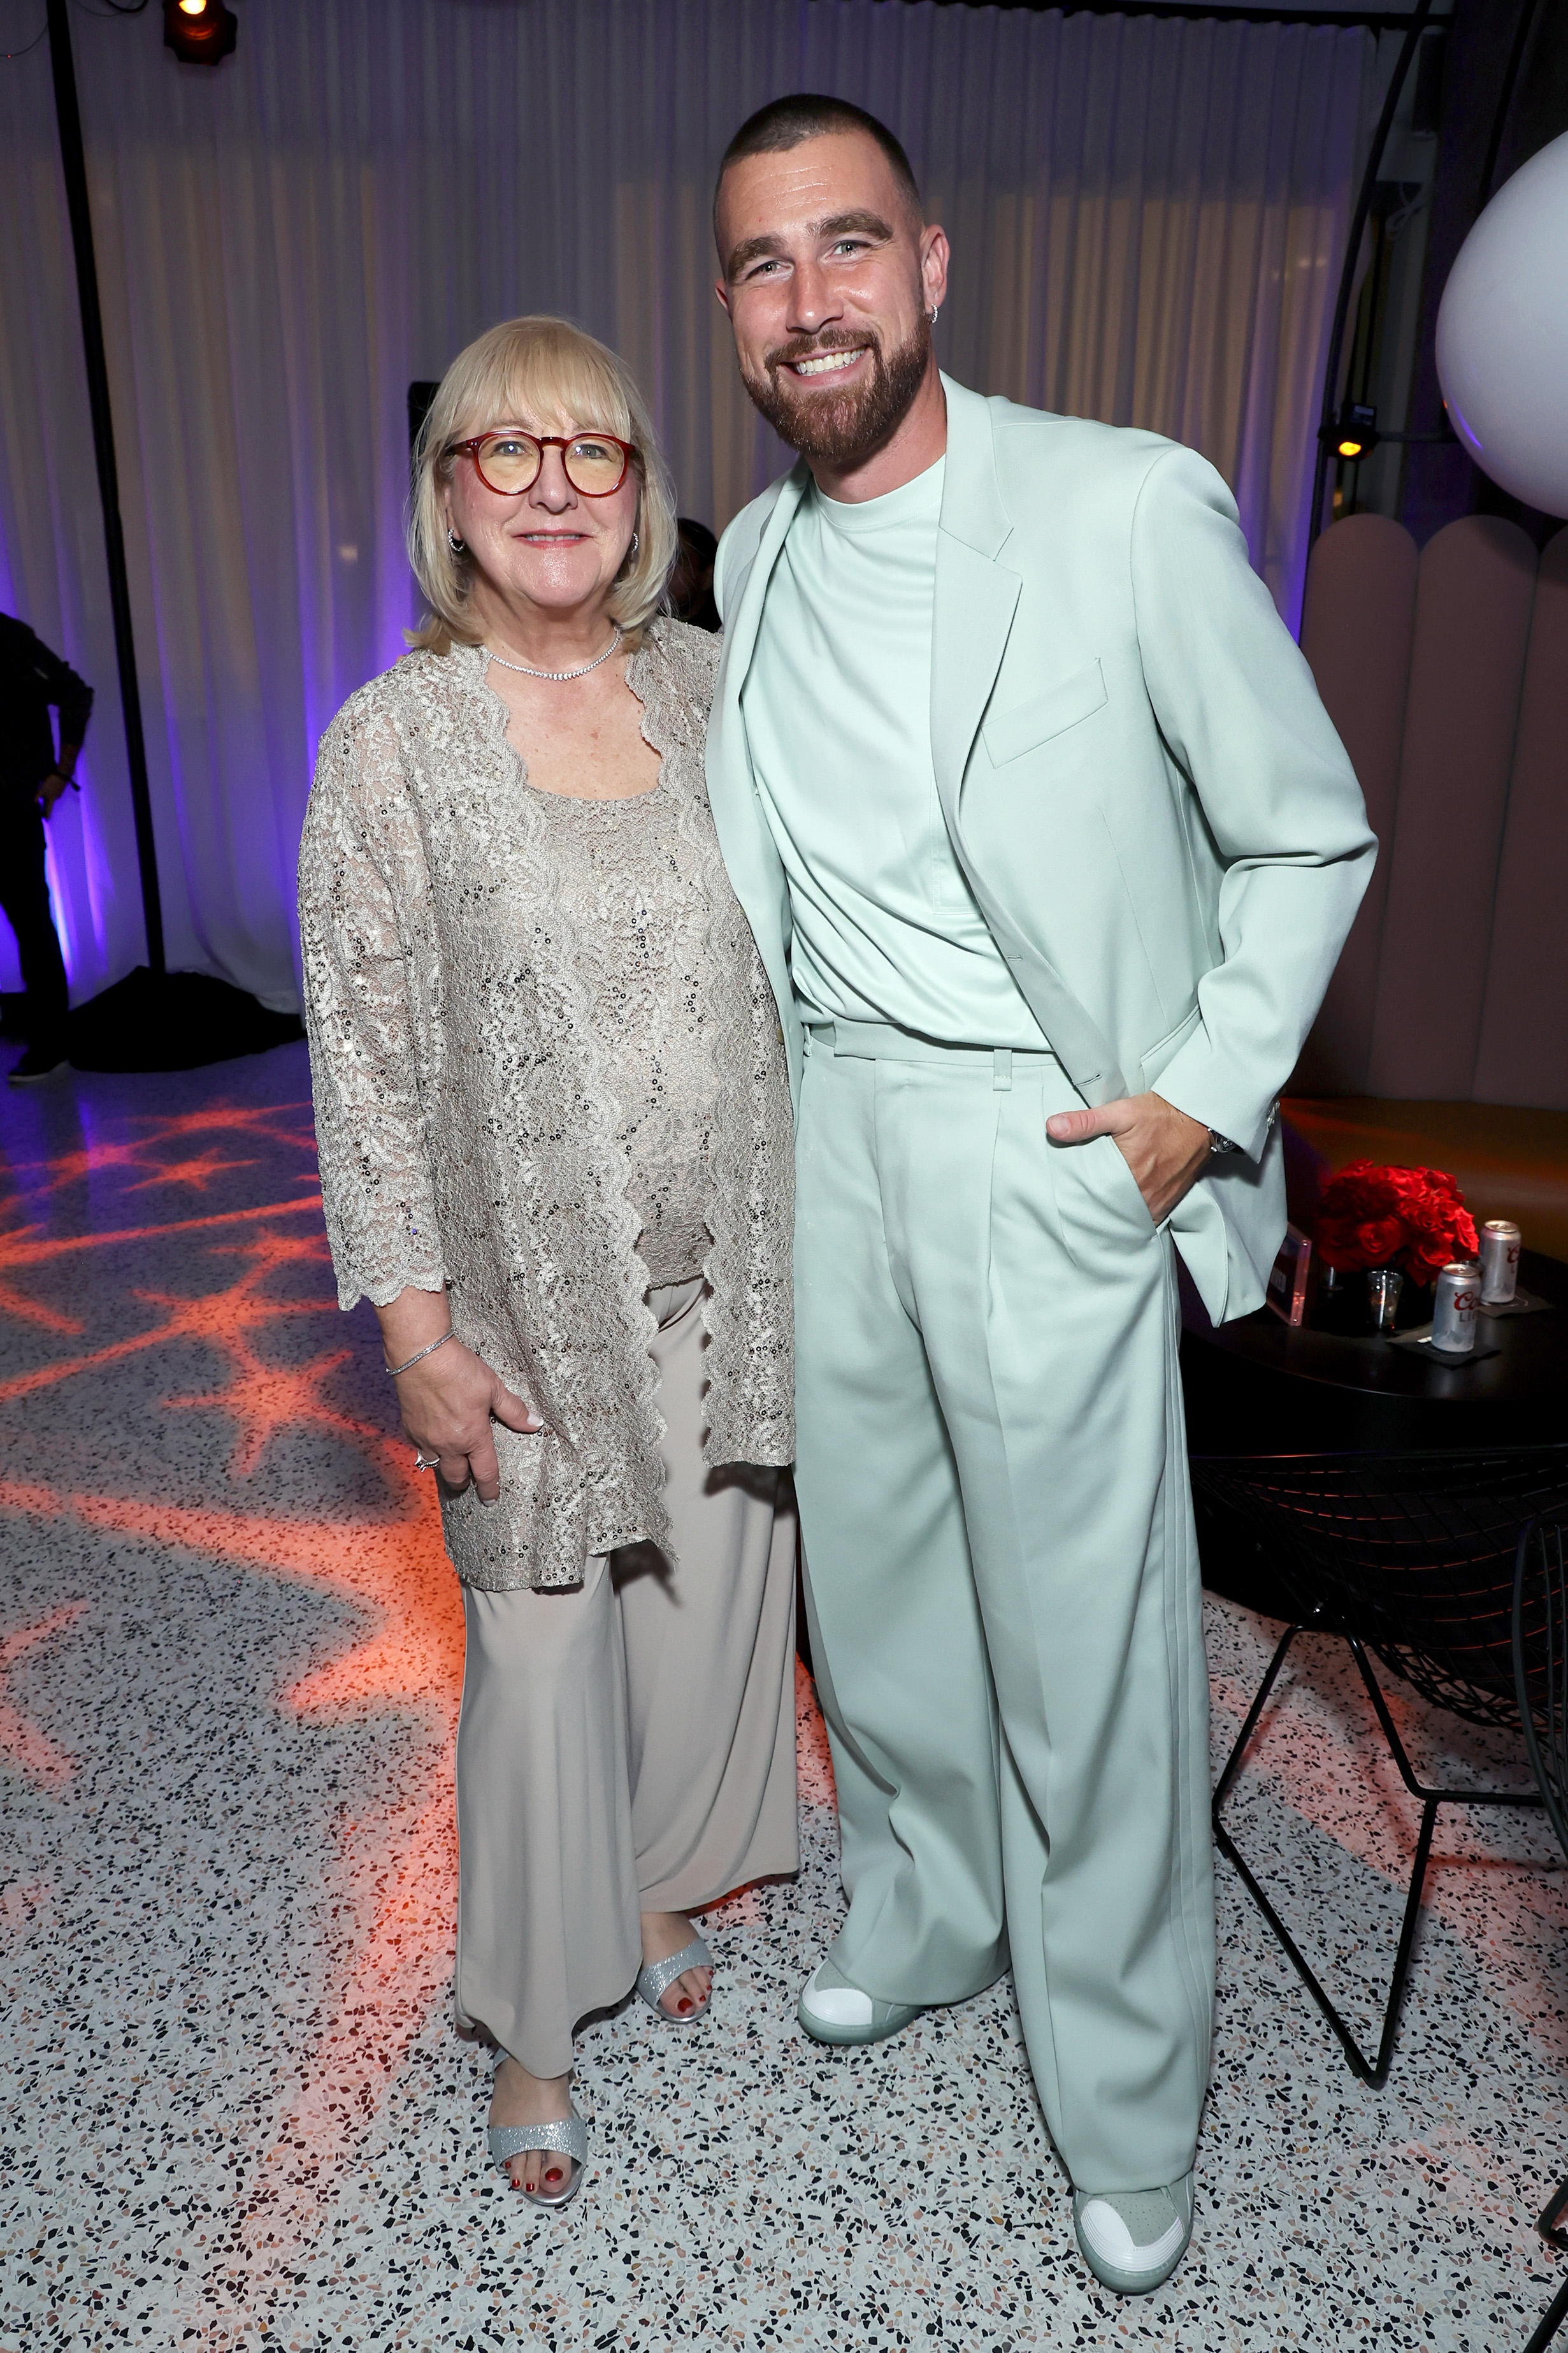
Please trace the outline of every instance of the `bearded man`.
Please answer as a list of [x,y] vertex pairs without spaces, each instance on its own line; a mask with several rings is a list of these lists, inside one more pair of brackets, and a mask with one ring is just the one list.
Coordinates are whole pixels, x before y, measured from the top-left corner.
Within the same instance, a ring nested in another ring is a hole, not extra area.
[[1194,2158],[1209,2065],[1214,1968],[1205,1661],[1177,1362],[1179,1250],[1215,1322],[1256,1309],[1286,1222],[1276,1103],[1321,1000],[1376,854],[1355,778],[1300,657],[1251,569],[1228,491],[1205,460],[1157,437],[984,400],[938,373],[931,345],[950,259],[894,135],[856,107],[803,95],[762,109],[730,144],[714,198],[721,283],[747,391],[801,459],[724,533],[716,584],[727,637],[707,763],[718,835],[776,992],[797,1103],[796,1338],[799,1488],[813,1656],[837,1773],[847,1918],[799,2000],[804,2027],[825,2042],[868,2042],[986,1987],[1011,1963],[1035,2084],[1072,2183],[1079,2248],[1102,2283],[1141,2294],[1169,2276],[1192,2234]]

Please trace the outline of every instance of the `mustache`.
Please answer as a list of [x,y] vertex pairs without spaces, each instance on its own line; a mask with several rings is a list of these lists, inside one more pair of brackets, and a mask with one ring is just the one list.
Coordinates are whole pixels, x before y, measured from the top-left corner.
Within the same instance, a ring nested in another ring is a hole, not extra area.
[[860,331],[826,330],[819,334],[795,336],[767,353],[764,364],[770,373],[775,375],[781,367],[835,351],[867,348],[879,357],[881,348],[880,340],[873,329]]

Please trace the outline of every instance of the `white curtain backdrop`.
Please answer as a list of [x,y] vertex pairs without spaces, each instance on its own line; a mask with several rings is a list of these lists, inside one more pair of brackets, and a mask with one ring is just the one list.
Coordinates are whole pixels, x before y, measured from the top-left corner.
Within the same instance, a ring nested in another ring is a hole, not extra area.
[[[834,0],[240,0],[238,51],[217,69],[180,66],[162,47],[158,8],[118,16],[75,0],[72,16],[106,331],[170,965],[222,974],[281,1008],[297,1003],[292,865],[318,736],[346,694],[396,657],[414,603],[400,536],[406,478],[405,391],[495,320],[528,310],[563,311],[622,350],[646,385],[686,511],[720,527],[788,460],[741,393],[713,280],[708,214],[714,161],[748,111],[788,89],[832,90],[868,106],[896,127],[954,248],[953,286],[938,332],[942,364],[976,389],[1173,434],[1211,457],[1236,491],[1255,563],[1292,626],[1300,602],[1312,448],[1327,325],[1371,100],[1374,44],[1363,31]],[[0,595],[98,687],[83,792],[54,821],[51,871],[78,1002],[144,956],[95,479],[46,44],[0,66]],[[0,0],[0,51],[37,31],[44,0]]]

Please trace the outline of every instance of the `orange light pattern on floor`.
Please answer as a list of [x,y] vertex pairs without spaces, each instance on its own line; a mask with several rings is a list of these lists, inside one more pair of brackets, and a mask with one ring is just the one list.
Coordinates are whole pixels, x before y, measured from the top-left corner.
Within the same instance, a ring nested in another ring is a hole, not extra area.
[[[337,1308],[316,1190],[295,1199],[86,1234],[47,1235],[37,1221],[3,1223],[17,1198],[0,1206],[0,1314],[42,1334],[80,1335],[83,1322],[18,1288],[28,1273],[85,1250],[110,1281],[116,1250],[180,1239],[199,1249],[193,1278],[228,1260],[233,1278],[210,1291],[123,1290],[153,1320],[131,1336],[35,1365],[0,1384],[0,1404],[76,1381],[147,1350],[193,1342],[209,1353],[219,1377],[212,1388],[163,1399],[171,1410],[225,1414],[235,1427],[228,1477],[247,1482],[265,1467],[270,1450],[306,1426],[329,1432],[376,1464],[390,1499],[381,1515],[296,1520],[218,1505],[205,1509],[19,1480],[0,1481],[0,1510],[173,1546],[267,1575],[307,1580],[351,1601],[365,1620],[363,1634],[342,1656],[281,1690],[277,1703],[309,1719],[347,1715],[412,1718],[421,1733],[420,1800],[344,1827],[333,1872],[346,1907],[360,1909],[350,1957],[321,1997],[321,2036],[279,2116],[244,2199],[253,2252],[310,2235],[340,2161],[365,2131],[410,2041],[448,1980],[454,1947],[456,1860],[452,1770],[464,1652],[461,1596],[445,1556],[431,1483],[416,1480],[408,1448],[331,1405],[324,1386],[352,1352],[339,1346],[291,1366],[268,1361],[268,1332]],[[107,1170],[142,1172],[127,1188],[206,1187],[216,1174],[257,1164],[189,1147],[192,1138],[232,1132],[314,1150],[311,1129],[284,1113],[218,1108],[142,1123],[138,1135],[12,1168],[34,1202]],[[53,1795],[70,1778],[72,1760],[5,1700],[3,1674],[13,1660],[67,1628],[89,1605],[82,1599],[0,1641],[0,1746],[36,1786]],[[281,1271],[320,1269],[315,1297],[279,1297],[268,1287]]]
[[[178,1549],[257,1575],[307,1583],[352,1605],[363,1628],[339,1656],[280,1688],[275,1703],[303,1721],[402,1722],[417,1740],[409,1801],[321,1828],[331,1901],[353,1921],[342,1959],[315,2005],[321,2023],[238,2193],[252,2281],[288,2271],[287,2253],[316,2237],[341,2174],[368,2133],[414,2038],[447,1991],[453,1959],[457,1877],[452,1773],[464,1647],[460,1593],[443,1553],[434,1491],[413,1472],[410,1450],[331,1403],[330,1383],[351,1352],[337,1344],[291,1364],[272,1362],[267,1342],[304,1332],[336,1305],[310,1161],[302,1160],[296,1196],[91,1232],[49,1232],[45,1216],[75,1186],[113,1177],[142,1203],[160,1194],[177,1211],[227,1170],[268,1169],[258,1187],[288,1190],[267,1165],[283,1145],[310,1155],[313,1139],[300,1105],[262,1112],[211,1106],[189,1116],[136,1122],[132,1137],[101,1134],[82,1149],[11,1166],[18,1190],[0,1201],[0,1318],[26,1367],[0,1384],[0,1407],[59,1390],[68,1410],[73,1385],[164,1345],[195,1351],[212,1370],[212,1387],[170,1378],[174,1434],[218,1412],[233,1425],[226,1473],[235,1491],[201,1504],[103,1492],[44,1477],[0,1479],[0,1513]],[[374,1468],[384,1489],[384,1506],[292,1520],[258,1508],[245,1492],[300,1432],[324,1433]],[[68,1799],[76,1762],[16,1702],[11,1671],[69,1633],[90,1602],[76,1597],[0,1636],[0,1752],[42,1794]],[[84,1261],[118,1301],[133,1300],[144,1327],[95,1348],[81,1345],[85,1319],[28,1287]],[[1495,1872],[1499,1927],[1551,1902],[1544,1881],[1489,1851],[1483,1831],[1454,1814],[1444,1821],[1444,1854]],[[1394,1840],[1357,1816],[1336,1815],[1330,1833],[1387,1879],[1398,1876],[1405,1810],[1393,1789]],[[158,1289],[137,1288],[118,1271],[115,1253],[175,1245],[183,1255]],[[1293,1785],[1266,1737],[1250,1761],[1288,1804],[1316,1816],[1313,1779]],[[826,1755],[807,1753],[802,1784],[806,1803],[832,1803]],[[1551,2031],[1506,1969],[1493,1977],[1531,2035]],[[1319,1786],[1332,1788],[1336,1742],[1326,1718]],[[1239,1717],[1250,1694],[1219,1683],[1218,1710]],[[7,1891],[0,1911],[47,1899],[32,1883]],[[1426,1903],[1448,1909],[1444,1873],[1428,1880]],[[309,1295],[279,1296],[274,1285],[305,1278]],[[249,2288],[235,2282],[236,2314],[250,2312]],[[224,2326],[213,2345],[252,2341]]]
[[0,1752],[36,1787],[50,1794],[63,1788],[74,1773],[74,1761],[37,1726],[10,1704],[4,1692],[4,1675],[16,1660],[71,1624],[89,1605],[83,1599],[57,1608],[36,1624],[0,1640]]
[[[324,1245],[315,1236],[293,1241],[268,1233],[249,1245],[230,1246],[252,1264],[228,1289],[193,1299],[134,1289],[127,1295],[161,1311],[161,1319],[143,1332],[89,1354],[47,1364],[0,1384],[0,1403],[153,1348],[185,1339],[204,1340],[226,1353],[240,1375],[260,1370],[244,1335],[282,1316],[331,1310],[336,1302],[279,1303],[255,1295],[253,1284],[278,1266],[304,1258],[324,1258]],[[159,1239],[167,1229],[147,1228],[96,1239],[105,1243]],[[215,1392],[211,1398],[166,1400],[170,1404],[218,1402],[226,1392]],[[185,1220],[183,1227],[200,1229],[211,1221]],[[331,1362],[344,1361],[342,1352]]]

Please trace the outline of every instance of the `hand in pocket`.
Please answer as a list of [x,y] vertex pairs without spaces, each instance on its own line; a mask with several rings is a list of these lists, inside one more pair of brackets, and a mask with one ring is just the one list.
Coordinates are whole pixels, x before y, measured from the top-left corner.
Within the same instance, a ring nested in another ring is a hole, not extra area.
[[1154,1093],[1147,1092],[1100,1106],[1054,1113],[1047,1119],[1047,1133],[1055,1144],[1078,1146],[1106,1134],[1115,1143],[1134,1179],[1154,1225],[1163,1224],[1205,1169],[1210,1152],[1209,1130]]

